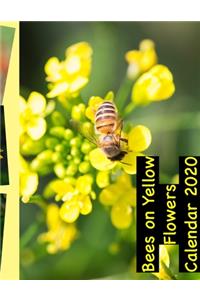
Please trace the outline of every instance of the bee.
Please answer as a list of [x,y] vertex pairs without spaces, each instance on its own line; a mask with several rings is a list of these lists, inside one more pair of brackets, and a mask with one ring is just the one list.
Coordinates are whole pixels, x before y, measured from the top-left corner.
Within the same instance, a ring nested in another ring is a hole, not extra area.
[[[76,123],[72,120],[73,127],[76,127],[81,134],[91,142],[101,149],[108,159],[112,161],[121,161],[128,152],[122,149],[122,143],[128,144],[128,140],[121,137],[121,134],[123,126],[123,120],[119,116],[116,107],[113,102],[109,101],[105,101],[105,102],[101,104],[95,113],[95,124],[92,132],[83,132],[81,124]],[[127,163],[122,162],[125,164]]]
[[105,102],[101,104],[96,112],[95,117],[95,132],[99,135],[98,144],[98,145],[105,154],[110,161],[115,161],[122,160],[122,159],[127,152],[121,149],[121,142],[125,142],[126,144],[128,143],[127,139],[125,139],[121,137],[121,133],[123,126],[123,122],[121,118],[119,118],[115,105],[111,102],[109,101],[105,101]]

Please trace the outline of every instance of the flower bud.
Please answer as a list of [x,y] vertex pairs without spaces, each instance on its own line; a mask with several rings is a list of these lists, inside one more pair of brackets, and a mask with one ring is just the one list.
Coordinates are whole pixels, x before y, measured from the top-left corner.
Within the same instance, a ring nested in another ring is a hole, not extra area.
[[92,148],[90,143],[88,141],[84,141],[81,147],[81,151],[85,154],[89,153],[91,149]]
[[64,178],[65,176],[66,170],[63,164],[61,163],[57,163],[54,167],[54,171],[56,175],[60,178]]
[[78,169],[77,165],[75,163],[71,162],[67,168],[65,174],[68,176],[74,176],[76,173]]
[[83,162],[81,162],[79,166],[79,172],[83,174],[84,174],[88,173],[90,169],[90,165],[89,162],[85,161]]
[[40,153],[37,157],[38,160],[43,161],[44,164],[50,164],[52,163],[52,159],[53,151],[49,149],[47,150],[46,150]]
[[72,139],[74,135],[72,130],[68,128],[69,129],[65,129],[64,136],[65,139],[67,140],[71,140]]
[[81,138],[79,137],[75,137],[71,139],[70,144],[72,146],[74,146],[79,147],[81,144]]
[[74,146],[71,148],[70,154],[74,157],[79,157],[80,153],[78,148]]
[[65,126],[66,122],[64,117],[59,111],[55,111],[51,114],[51,118],[53,125],[58,126]]
[[59,140],[58,139],[53,137],[50,137],[46,139],[45,143],[46,147],[53,150],[59,142]]
[[53,136],[60,138],[63,138],[65,134],[65,128],[60,126],[55,126],[57,127],[52,127],[50,130],[50,134]]

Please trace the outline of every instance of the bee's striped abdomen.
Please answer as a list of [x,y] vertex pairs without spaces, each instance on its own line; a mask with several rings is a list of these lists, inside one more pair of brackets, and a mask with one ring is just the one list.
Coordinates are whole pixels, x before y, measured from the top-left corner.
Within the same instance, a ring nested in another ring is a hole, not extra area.
[[100,105],[100,106],[97,111],[95,117],[95,123],[96,131],[105,134],[112,133],[114,130],[116,126],[117,118],[117,114],[116,109],[113,103],[111,102],[107,102],[107,101]]

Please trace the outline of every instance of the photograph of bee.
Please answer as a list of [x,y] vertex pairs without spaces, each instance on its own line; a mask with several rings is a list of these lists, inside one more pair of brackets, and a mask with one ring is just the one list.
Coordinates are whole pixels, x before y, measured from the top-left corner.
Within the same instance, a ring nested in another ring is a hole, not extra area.
[[89,141],[101,149],[110,161],[121,161],[122,159],[128,152],[124,149],[128,148],[122,147],[122,141],[128,146],[128,139],[122,138],[121,134],[123,126],[123,120],[119,117],[116,106],[115,106],[114,102],[108,101],[104,101],[98,108],[96,112],[94,109],[95,119],[95,123],[92,132],[83,132],[82,128],[81,123],[77,123],[73,120],[71,120],[71,123],[74,128],[77,128],[80,133]]
[[9,183],[9,177],[8,166],[7,151],[6,132],[5,124],[4,107],[3,105],[0,105],[0,185],[8,185]]
[[6,203],[6,195],[4,194],[0,194],[0,266],[1,266],[2,250],[3,243],[3,239],[4,235],[3,236],[4,228],[5,213]]
[[137,193],[136,181],[137,173],[137,157],[145,155],[160,156],[160,183],[178,183],[178,155],[200,155],[199,128],[200,105],[199,98],[200,42],[198,38],[200,31],[200,23],[168,22],[20,22],[20,163],[20,201],[21,205],[20,268],[21,279],[124,279],[135,280],[200,279],[199,274],[179,273],[177,247],[160,247],[160,271],[156,273],[136,273],[136,215]]
[[9,67],[10,56],[11,54],[12,46],[14,35],[14,28],[12,28],[4,26],[0,26],[0,104],[2,104],[3,98],[6,82],[7,75]]

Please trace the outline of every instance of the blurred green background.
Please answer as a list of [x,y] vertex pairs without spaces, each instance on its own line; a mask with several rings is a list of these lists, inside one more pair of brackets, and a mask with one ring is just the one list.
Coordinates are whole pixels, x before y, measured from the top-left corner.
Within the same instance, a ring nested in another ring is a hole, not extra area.
[[[65,48],[72,44],[81,41],[86,41],[90,43],[94,52],[91,79],[89,83],[82,93],[83,97],[87,100],[92,95],[104,96],[109,90],[117,91],[126,74],[127,65],[124,59],[124,55],[128,50],[137,49],[140,41],[146,37],[154,40],[160,63],[167,65],[173,74],[176,87],[176,92],[170,100],[152,104],[144,108],[137,109],[130,117],[133,124],[143,124],[151,129],[153,138],[152,146],[147,150],[150,155],[160,155],[160,171],[164,174],[162,182],[167,183],[172,176],[178,172],[178,155],[198,155],[200,151],[200,57],[200,23],[196,22],[22,22],[20,26],[20,73],[21,93],[25,96],[33,90],[46,94],[47,90],[45,82],[44,65],[49,57],[56,56],[63,60]],[[109,215],[105,213],[104,208],[96,201],[92,214],[86,217],[81,217],[78,222],[81,234],[78,240],[72,246],[69,251],[52,256],[46,254],[44,247],[37,245],[37,235],[33,234],[33,238],[27,241],[25,236],[21,252],[21,279],[75,279],[108,278],[125,279],[129,278],[140,279],[154,279],[153,275],[130,273],[130,266],[132,262],[134,245],[131,241],[127,243],[128,232],[120,232],[113,228],[109,219]],[[29,226],[41,222],[37,218],[38,209],[33,204],[21,206],[21,233],[22,237]],[[116,241],[121,240],[119,252],[115,255],[111,254],[108,249],[111,243]],[[183,279],[188,278],[200,279],[200,275],[180,274],[179,278]],[[177,263],[178,257],[176,253],[172,257],[175,274],[178,269]],[[39,225],[39,231],[43,232],[46,229]],[[32,226],[30,230],[35,230]]]

